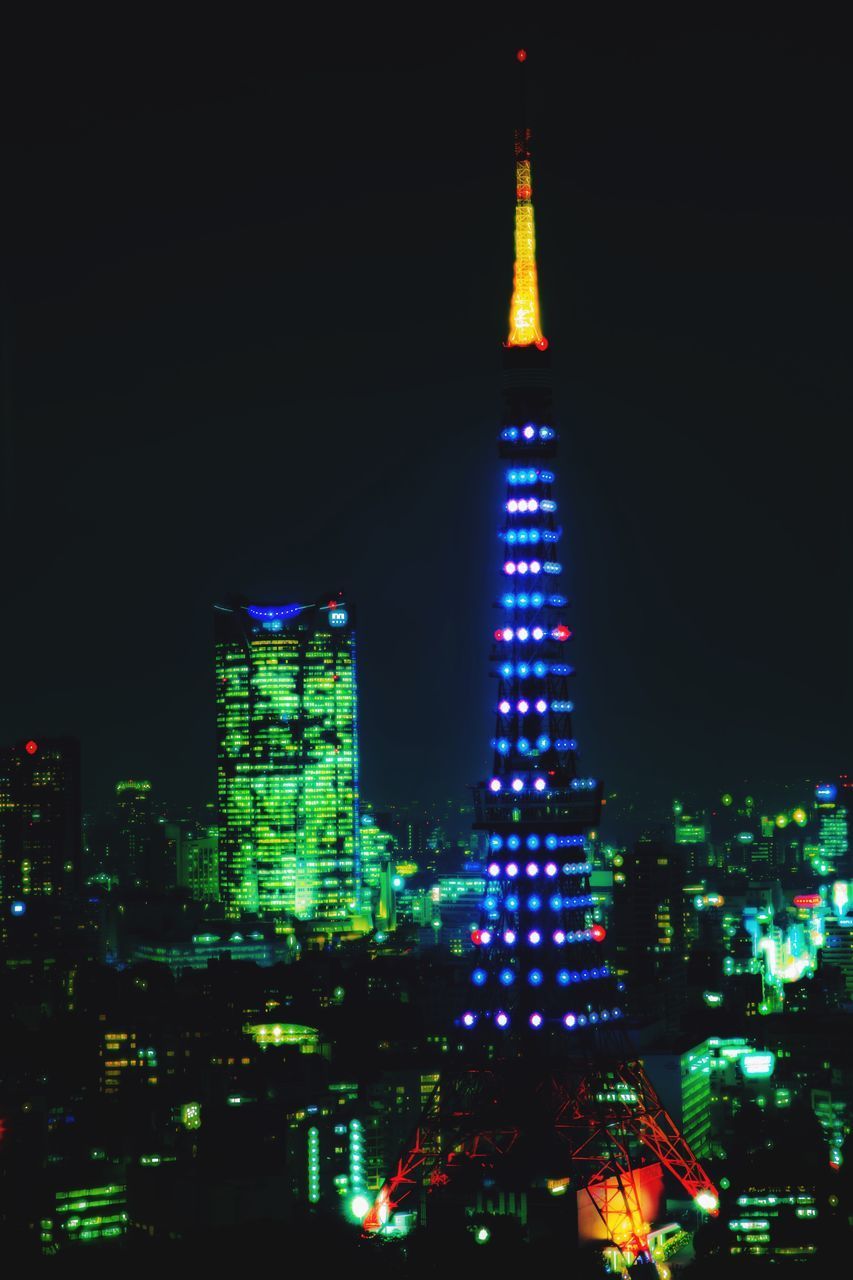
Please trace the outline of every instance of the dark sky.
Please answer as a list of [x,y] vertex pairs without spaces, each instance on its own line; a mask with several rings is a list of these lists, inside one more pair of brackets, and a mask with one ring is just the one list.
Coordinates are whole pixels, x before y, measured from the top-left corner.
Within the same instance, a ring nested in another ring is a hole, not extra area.
[[[302,601],[341,586],[358,610],[362,782],[368,800],[459,796],[487,767],[492,694],[486,665],[498,564],[496,426],[512,267],[514,50],[520,39],[509,23],[404,27],[354,19],[340,29],[327,11],[288,32],[249,25],[193,32],[70,29],[21,35],[13,90],[6,286],[7,509],[0,740],[66,731],[82,737],[88,803],[104,803],[118,777],[144,775],[174,804],[214,797],[212,603],[234,593]],[[626,24],[613,10],[566,26],[527,29],[540,277],[562,437],[560,474],[584,767],[615,787],[663,798],[689,787],[829,773],[851,765],[850,299],[849,68],[840,29],[729,24],[695,15],[672,27]]]

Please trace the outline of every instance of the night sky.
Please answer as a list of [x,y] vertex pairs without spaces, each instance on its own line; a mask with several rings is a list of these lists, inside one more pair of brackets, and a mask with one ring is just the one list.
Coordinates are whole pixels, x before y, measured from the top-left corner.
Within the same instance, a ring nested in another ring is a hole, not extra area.
[[214,799],[213,603],[233,594],[303,602],[342,588],[357,611],[362,784],[369,801],[459,797],[488,767],[493,691],[486,670],[499,556],[496,434],[512,268],[514,47],[527,44],[542,310],[555,370],[560,488],[575,644],[577,729],[584,770],[655,802],[683,791],[839,772],[851,759],[850,303],[849,68],[841,32],[804,23],[770,29],[690,18],[671,28],[569,16],[571,28],[449,27],[433,12],[400,14],[400,26],[332,26],[331,11],[299,30],[233,30],[27,33],[16,50],[5,246],[6,515],[0,742],[67,731],[82,738],[87,804],[104,805],[117,778],[146,776],[172,805]]

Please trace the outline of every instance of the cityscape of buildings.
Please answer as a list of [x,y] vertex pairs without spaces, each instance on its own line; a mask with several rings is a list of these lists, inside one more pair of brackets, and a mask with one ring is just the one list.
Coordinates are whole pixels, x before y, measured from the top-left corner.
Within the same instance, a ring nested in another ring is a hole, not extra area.
[[733,776],[730,791],[672,795],[668,809],[618,811],[621,798],[583,770],[572,724],[574,678],[548,345],[539,316],[530,131],[522,121],[515,148],[515,273],[498,440],[503,485],[495,561],[496,611],[482,625],[495,687],[491,773],[473,789],[423,803],[361,793],[356,603],[338,591],[303,600],[237,598],[212,605],[209,665],[216,734],[216,775],[203,811],[175,810],[151,777],[117,778],[109,810],[84,810],[80,742],[35,732],[0,750],[0,976],[5,1030],[0,1056],[0,1232],[5,1256],[22,1266],[123,1265],[128,1252],[157,1264],[234,1265],[253,1250],[311,1249],[315,1265],[366,1266],[374,1275],[444,1265],[501,1267],[502,1259],[560,1260],[577,1275],[631,1272],[701,1278],[729,1267],[745,1274],[840,1274],[851,1222],[849,1140],[853,1102],[853,779],[841,759],[832,775],[751,788]]

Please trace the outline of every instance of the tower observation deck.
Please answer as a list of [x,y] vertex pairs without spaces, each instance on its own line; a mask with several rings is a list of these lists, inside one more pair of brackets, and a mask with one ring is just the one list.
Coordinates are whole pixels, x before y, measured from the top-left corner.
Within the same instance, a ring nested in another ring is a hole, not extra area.
[[541,328],[535,248],[530,130],[523,126],[515,135],[516,216],[514,277],[508,337],[504,344],[504,408],[497,441],[504,483],[498,540],[500,546],[490,660],[495,690],[491,774],[475,787],[475,828],[481,835],[486,886],[477,927],[472,934],[474,956],[466,1002],[458,1011],[457,1026],[466,1040],[465,1067],[445,1074],[415,1133],[364,1222],[365,1230],[379,1232],[395,1210],[418,1190],[422,1221],[429,1225],[431,1207],[456,1187],[512,1179],[520,1190],[560,1189],[581,1217],[590,1209],[624,1265],[650,1267],[647,1185],[651,1177],[677,1179],[701,1210],[717,1212],[715,1188],[655,1093],[624,1032],[625,994],[608,965],[606,929],[596,920],[590,885],[591,832],[599,825],[602,784],[581,769],[573,724],[572,630],[564,585],[563,535],[555,472],[559,440],[551,404],[549,343]]

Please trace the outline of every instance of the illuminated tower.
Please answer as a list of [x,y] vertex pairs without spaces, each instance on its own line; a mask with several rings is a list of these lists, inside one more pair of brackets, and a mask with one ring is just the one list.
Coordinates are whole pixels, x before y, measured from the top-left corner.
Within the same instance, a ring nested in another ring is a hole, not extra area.
[[220,892],[229,917],[248,911],[315,921],[337,932],[346,929],[359,903],[356,685],[353,629],[348,609],[339,599],[309,606],[236,604],[216,610],[216,651]]
[[815,790],[815,801],[819,820],[818,843],[818,856],[815,862],[815,869],[820,876],[839,876],[839,868],[844,866],[849,849],[848,812],[844,804],[839,801],[839,787],[834,783],[820,783]]
[[[386,1181],[364,1222],[366,1231],[379,1231],[415,1188],[420,1188],[422,1217],[455,1194],[481,1205],[494,1185],[528,1197],[571,1194],[557,1206],[576,1201],[581,1230],[595,1218],[594,1234],[611,1241],[625,1262],[649,1264],[648,1225],[664,1170],[681,1182],[700,1208],[716,1211],[717,1199],[713,1186],[658,1098],[622,1029],[625,997],[607,961],[605,937],[590,890],[589,833],[599,824],[601,784],[580,771],[573,727],[571,636],[561,578],[563,570],[555,468],[558,441],[552,414],[548,345],[539,318],[529,129],[516,132],[515,268],[509,332],[504,351],[504,414],[498,444],[506,481],[501,514],[499,621],[493,632],[492,665],[496,683],[492,771],[475,790],[475,826],[485,843],[485,890],[479,924],[472,934],[475,952],[467,1003],[460,1006],[456,1025],[467,1040],[465,1068],[444,1075],[393,1175]],[[556,1238],[568,1241],[574,1229],[570,1213],[565,1213]]]
[[0,883],[3,899],[25,904],[28,899],[51,899],[75,890],[79,885],[82,839],[80,745],[75,739],[30,738],[0,752]]

